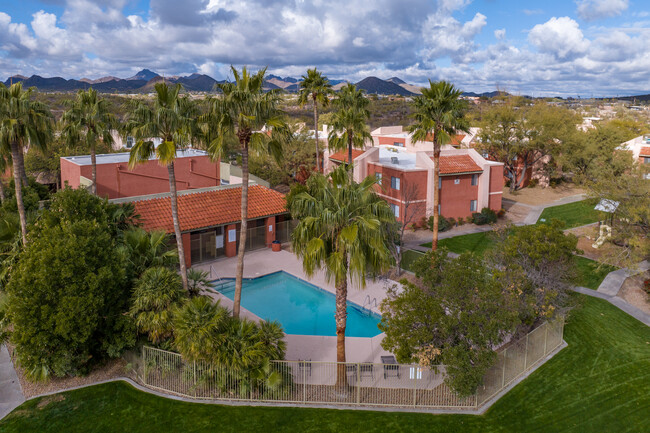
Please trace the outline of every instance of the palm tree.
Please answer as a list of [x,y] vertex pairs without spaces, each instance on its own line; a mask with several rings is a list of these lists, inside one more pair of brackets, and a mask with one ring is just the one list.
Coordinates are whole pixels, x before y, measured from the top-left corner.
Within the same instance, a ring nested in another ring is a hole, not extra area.
[[[129,166],[133,167],[140,163],[147,162],[152,156],[156,156],[160,164],[167,167],[170,187],[171,205],[172,216],[180,267],[180,271],[184,290],[188,289],[187,270],[178,214],[178,202],[174,166],[177,150],[181,149],[192,140],[195,124],[196,109],[194,104],[187,96],[183,97],[178,96],[182,86],[178,84],[170,86],[163,82],[155,84],[156,97],[152,108],[143,103],[138,103],[131,113],[125,128],[137,141],[130,152]],[[153,138],[159,138],[163,141],[155,148]]]
[[432,139],[433,143],[434,171],[433,183],[434,187],[433,220],[433,231],[432,250],[437,250],[438,241],[439,209],[440,198],[439,191],[439,169],[441,145],[449,143],[453,135],[461,131],[468,131],[469,126],[464,116],[467,106],[466,101],[460,99],[462,92],[450,83],[445,81],[434,82],[429,79],[429,88],[421,88],[422,94],[413,101],[415,123],[406,129],[412,133],[413,139],[417,141],[426,141]]
[[75,101],[68,101],[69,110],[64,113],[61,119],[62,134],[68,145],[73,146],[80,142],[84,143],[85,147],[89,149],[91,154],[92,176],[92,183],[91,190],[92,194],[96,194],[96,183],[97,179],[96,166],[96,147],[99,140],[109,145],[114,142],[111,131],[117,127],[117,120],[114,115],[108,112],[108,105],[105,99],[98,97],[97,91],[91,88],[85,91],[79,90]]
[[168,249],[169,236],[163,231],[153,231],[149,232],[139,227],[133,227],[123,232],[122,248],[125,256],[129,261],[133,270],[133,276],[136,278],[140,277],[145,270],[152,266],[173,267],[178,263],[178,256],[177,251]]
[[33,100],[34,87],[23,91],[22,82],[17,82],[8,88],[0,82],[0,147],[11,154],[15,183],[15,189],[18,211],[20,219],[23,246],[27,244],[27,222],[22,189],[25,182],[25,174],[23,154],[25,149],[28,145],[32,147],[44,150],[48,143],[52,139],[53,123],[53,116],[45,104]]
[[208,151],[214,159],[225,156],[228,139],[235,138],[240,144],[242,175],[241,215],[240,236],[233,313],[233,317],[238,317],[240,312],[241,294],[247,233],[247,219],[249,170],[248,163],[249,150],[259,153],[266,152],[279,161],[282,155],[282,143],[286,141],[289,129],[284,119],[284,113],[279,109],[280,97],[277,89],[266,92],[262,91],[266,67],[251,75],[244,67],[241,72],[231,67],[236,82],[218,83],[217,87],[224,95],[210,101],[210,113],[202,118],[203,122],[213,134],[209,134],[214,138],[207,145]]
[[160,342],[173,335],[173,320],[175,308],[179,305],[185,295],[178,274],[169,268],[161,267],[151,267],[145,271],[136,283],[133,291],[130,314],[134,318],[137,329],[147,334],[150,340],[155,343]]
[[4,183],[2,178],[5,173],[11,166],[11,159],[10,152],[0,146],[0,204],[4,203],[6,196]]
[[219,358],[218,354],[227,337],[226,332],[229,328],[229,321],[232,320],[227,309],[220,306],[219,301],[215,303],[207,296],[198,296],[188,300],[176,311],[174,319],[174,345],[184,358],[189,361],[201,361],[214,362]]
[[307,75],[303,75],[300,85],[299,103],[303,106],[311,99],[313,107],[314,125],[316,148],[316,166],[318,171],[323,171],[319,161],[319,139],[318,134],[319,130],[318,123],[318,104],[325,106],[329,105],[329,100],[328,96],[333,93],[332,87],[327,78],[315,68],[307,70]]
[[332,103],[339,108],[334,114],[332,122],[332,127],[328,139],[328,146],[337,149],[345,149],[347,146],[348,154],[348,164],[352,165],[352,148],[363,148],[366,141],[372,139],[366,124],[370,114],[367,108],[369,101],[364,97],[364,93],[362,89],[357,89],[355,85],[349,83],[341,89],[338,96]]
[[[395,219],[387,203],[374,192],[375,177],[368,177],[360,183],[354,183],[351,166],[341,165],[326,177],[319,174],[309,178],[306,191],[291,197],[288,205],[293,217],[300,220],[292,235],[293,251],[302,258],[304,271],[310,276],[324,268],[327,279],[334,282],[336,289],[336,308],[337,362],[344,363],[346,359],[345,350],[345,340],[348,279],[355,281],[361,288],[365,287],[367,275],[375,275],[388,269],[392,262],[389,230]],[[341,386],[346,384],[345,366],[340,363],[337,375],[337,385]]]

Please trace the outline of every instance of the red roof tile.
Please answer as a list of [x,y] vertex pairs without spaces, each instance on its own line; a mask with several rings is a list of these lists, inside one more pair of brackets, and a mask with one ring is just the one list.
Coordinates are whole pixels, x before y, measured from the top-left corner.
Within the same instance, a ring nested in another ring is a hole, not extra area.
[[650,147],[642,147],[640,151],[640,156],[650,156]]
[[[344,151],[336,152],[329,157],[329,159],[334,160],[340,162],[348,162],[348,151],[346,150]],[[353,160],[365,152],[365,150],[353,149],[352,150],[352,156]]]
[[448,143],[454,146],[458,146],[461,145],[462,141],[465,137],[465,135],[463,134],[458,134],[451,137],[451,141],[452,142]]
[[[241,187],[231,188],[202,192],[182,194],[178,196],[179,219],[181,231],[185,232],[240,221],[241,211]],[[136,213],[140,215],[144,228],[150,230],[164,230],[169,233],[174,232],[171,211],[171,197],[164,197],[134,201]],[[248,206],[248,218],[251,219],[280,214],[287,212],[285,199],[283,194],[260,185],[251,185],[249,189]]]
[[440,174],[443,175],[476,172],[481,172],[482,170],[469,155],[465,154],[463,155],[449,155],[440,157]]

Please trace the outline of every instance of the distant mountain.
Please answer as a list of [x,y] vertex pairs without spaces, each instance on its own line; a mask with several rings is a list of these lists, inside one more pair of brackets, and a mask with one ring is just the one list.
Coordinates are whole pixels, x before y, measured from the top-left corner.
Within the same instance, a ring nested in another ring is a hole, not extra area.
[[[641,95],[631,96],[617,97],[616,99],[634,102],[645,102],[650,101],[650,94],[645,94]],[[609,99],[611,98],[606,98]]]
[[499,96],[508,96],[510,95],[506,92],[500,91],[494,91],[490,92],[477,93],[473,92],[465,92],[461,95],[463,96],[472,97],[482,97],[493,98]]
[[214,90],[215,85],[218,81],[207,75],[206,74],[196,74],[196,73],[186,77],[180,77],[174,81],[182,84],[186,90],[193,91],[197,91],[208,92]]
[[148,69],[144,69],[140,71],[135,75],[131,77],[126,79],[127,80],[143,80],[148,82],[149,81],[159,76],[158,74],[153,72]]
[[368,77],[356,83],[357,88],[363,89],[369,94],[397,95],[408,96],[412,96],[414,93],[395,83],[377,78],[378,77]]
[[392,77],[386,80],[386,81],[394,83],[399,85],[406,84],[407,84],[406,82],[401,79],[397,77]]
[[120,80],[120,78],[113,76],[108,76],[93,80],[87,78],[83,78],[78,81],[84,82],[90,84],[94,84],[107,82],[111,81]]

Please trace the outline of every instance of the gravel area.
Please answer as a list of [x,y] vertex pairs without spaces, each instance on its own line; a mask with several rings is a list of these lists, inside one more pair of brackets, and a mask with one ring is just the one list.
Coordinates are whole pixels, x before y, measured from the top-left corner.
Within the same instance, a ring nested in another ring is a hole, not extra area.
[[510,193],[509,188],[504,187],[503,194],[503,198],[517,202],[532,205],[534,206],[548,204],[565,197],[586,193],[585,190],[577,187],[573,184],[567,183],[554,188],[550,187],[544,188],[538,186],[533,188],[524,188],[513,193]]
[[62,391],[72,388],[120,377],[127,376],[126,367],[126,362],[122,359],[118,359],[112,360],[103,365],[97,367],[87,375],[83,376],[62,378],[53,378],[46,382],[32,382],[27,379],[24,374],[24,370],[18,365],[13,355],[13,347],[8,346],[9,350],[12,355],[16,372],[25,398],[30,398],[45,393]]
[[598,248],[593,248],[592,246],[599,234],[598,224],[595,223],[591,225],[566,230],[567,233],[571,233],[579,237],[577,248],[583,251],[582,255],[588,258],[599,262],[608,264],[619,267],[624,267],[624,264],[617,261],[616,258],[622,248],[615,245],[610,242],[606,242]]
[[646,279],[650,278],[650,271],[643,272],[644,273],[627,278],[621,287],[617,296],[623,299],[630,304],[638,308],[647,314],[650,314],[650,298],[642,288],[643,282]]

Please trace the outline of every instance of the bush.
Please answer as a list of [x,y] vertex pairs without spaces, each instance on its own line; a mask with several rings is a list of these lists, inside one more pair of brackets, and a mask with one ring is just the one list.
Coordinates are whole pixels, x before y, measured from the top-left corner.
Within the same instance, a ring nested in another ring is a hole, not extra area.
[[472,214],[472,222],[477,225],[494,224],[497,220],[497,214],[492,210],[488,208],[483,208],[480,213],[477,212]]
[[447,219],[449,220],[448,221],[450,225],[452,228],[456,226],[457,223],[455,218],[451,217]]
[[497,212],[497,217],[501,218],[505,216],[506,212],[506,210],[502,208]]
[[465,222],[468,224],[469,224],[473,223],[473,219],[471,215],[465,218]]
[[539,183],[539,180],[536,178],[534,178],[530,180],[527,186],[528,188],[532,188],[536,187]]
[[460,217],[459,217],[457,221],[457,225],[460,226],[464,225],[466,221],[465,220],[464,218]]
[[[439,217],[438,232],[444,232],[452,228],[452,224],[444,216],[440,215]],[[433,216],[430,216],[428,221],[427,224],[429,230],[433,232]]]

